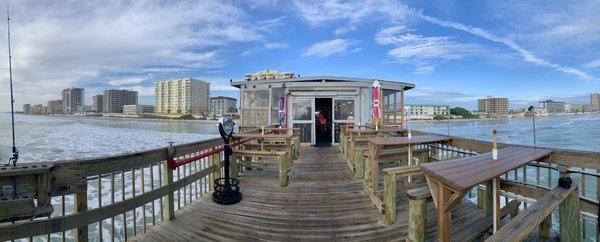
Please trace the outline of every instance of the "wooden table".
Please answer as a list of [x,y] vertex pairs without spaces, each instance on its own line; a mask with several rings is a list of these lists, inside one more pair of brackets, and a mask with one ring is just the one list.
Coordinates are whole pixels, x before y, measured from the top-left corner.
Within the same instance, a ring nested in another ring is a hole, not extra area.
[[370,164],[371,178],[370,185],[372,190],[374,193],[377,191],[378,181],[378,167],[379,157],[382,150],[406,147],[414,145],[435,143],[446,142],[452,139],[450,136],[439,135],[431,134],[426,135],[412,136],[410,140],[408,137],[400,137],[378,138],[368,138],[369,146],[369,150],[371,154],[371,166]]
[[520,146],[509,146],[498,150],[498,159],[493,161],[491,152],[462,158],[440,161],[433,163],[420,164],[425,176],[437,210],[438,218],[438,241],[450,241],[451,227],[451,210],[459,203],[466,192],[476,185],[493,180],[509,171],[522,166],[532,161],[540,160],[549,156],[552,151],[548,149]]

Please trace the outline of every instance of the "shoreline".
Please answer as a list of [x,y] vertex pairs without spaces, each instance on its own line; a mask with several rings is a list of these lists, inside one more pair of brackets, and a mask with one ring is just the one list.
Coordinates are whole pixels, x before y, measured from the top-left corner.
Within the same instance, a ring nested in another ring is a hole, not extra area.
[[160,118],[151,118],[129,117],[103,116],[86,116],[64,115],[38,115],[24,114],[20,113],[21,115],[28,116],[34,116],[54,118],[80,119],[85,119],[108,120],[116,120],[131,121],[154,122],[184,122],[199,123],[214,124],[218,123],[218,120],[212,120],[190,119],[182,119]]

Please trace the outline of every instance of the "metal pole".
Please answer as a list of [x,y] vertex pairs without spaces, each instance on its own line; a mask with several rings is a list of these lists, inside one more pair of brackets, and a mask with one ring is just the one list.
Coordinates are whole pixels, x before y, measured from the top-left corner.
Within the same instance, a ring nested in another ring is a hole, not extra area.
[[535,118],[535,113],[532,109],[532,113],[533,127],[533,135],[534,143],[534,147],[537,147],[536,140],[536,133]]
[[449,105],[447,108],[447,134],[449,137],[450,133],[450,119],[451,117]]

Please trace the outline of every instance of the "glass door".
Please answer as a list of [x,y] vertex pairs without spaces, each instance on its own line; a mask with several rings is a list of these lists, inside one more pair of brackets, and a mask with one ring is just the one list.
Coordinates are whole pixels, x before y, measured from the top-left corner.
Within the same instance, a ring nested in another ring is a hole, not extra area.
[[305,143],[315,144],[315,131],[314,127],[315,119],[315,107],[314,98],[291,97],[292,106],[291,117],[291,123],[293,128],[301,128],[301,135],[300,142]]
[[354,123],[355,115],[355,102],[354,98],[334,98],[332,107],[333,111],[333,124],[334,128],[332,129],[334,141],[335,144],[339,143],[339,135],[341,131],[341,125],[348,123]]

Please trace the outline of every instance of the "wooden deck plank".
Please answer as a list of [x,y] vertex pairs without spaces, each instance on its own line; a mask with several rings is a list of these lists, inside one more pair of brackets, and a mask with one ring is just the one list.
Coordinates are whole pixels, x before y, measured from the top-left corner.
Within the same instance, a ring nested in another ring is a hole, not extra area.
[[[303,148],[301,158],[294,162],[294,171],[290,177],[289,187],[282,188],[278,186],[276,163],[267,159],[261,170],[255,169],[247,171],[240,178],[241,191],[244,197],[242,202],[234,205],[224,206],[213,203],[210,196],[203,197],[191,203],[177,212],[174,220],[162,222],[149,230],[148,234],[140,234],[133,240],[154,241],[245,241],[249,240],[274,241],[403,241],[408,234],[408,201],[405,191],[418,185],[414,183],[407,187],[402,180],[398,182],[398,221],[390,226],[384,226],[381,222],[382,216],[372,204],[369,196],[364,193],[361,181],[354,179],[354,174],[347,166],[342,155],[336,148]],[[470,228],[484,216],[481,210],[477,210],[471,202],[465,202],[457,207],[454,216],[461,217],[457,223],[465,221],[465,225],[456,225],[456,228]],[[430,203],[428,229],[435,226],[435,213]],[[460,236],[461,231],[457,231],[455,235]]]

